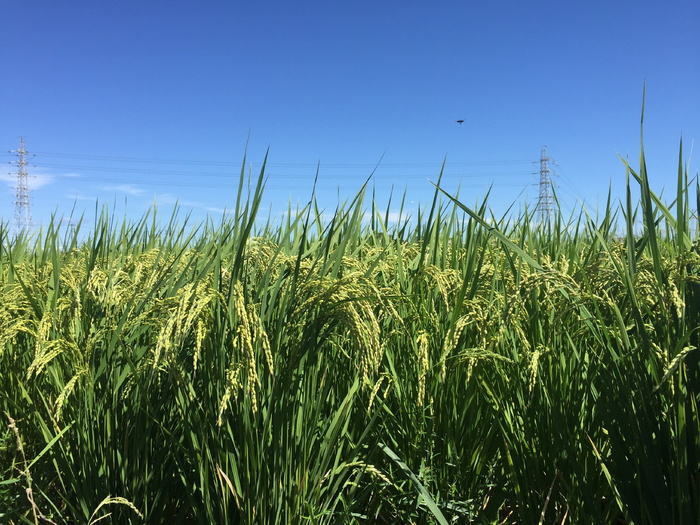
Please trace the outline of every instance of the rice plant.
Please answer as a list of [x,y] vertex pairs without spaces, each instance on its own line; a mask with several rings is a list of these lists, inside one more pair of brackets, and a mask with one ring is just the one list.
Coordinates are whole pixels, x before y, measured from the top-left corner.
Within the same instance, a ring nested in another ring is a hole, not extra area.
[[[389,222],[390,203],[383,209],[363,190],[325,221],[315,198],[277,223],[258,220],[266,169],[250,181],[242,169],[235,211],[220,221],[194,225],[174,214],[163,222],[155,209],[138,221],[118,223],[105,209],[90,228],[83,221],[71,235],[60,235],[57,221],[35,236],[12,236],[0,225],[0,403],[3,415],[0,437],[0,518],[7,523],[362,523],[697,523],[700,519],[700,379],[698,351],[700,316],[700,241],[697,234],[699,190],[690,182],[680,149],[675,200],[667,205],[650,189],[643,149],[637,170],[626,162],[627,192],[624,202],[609,200],[601,218],[582,210],[539,225],[527,209],[520,217],[493,217],[486,199],[472,208],[442,190],[438,174],[433,201],[415,217]],[[640,188],[640,202],[631,201],[633,184]]]

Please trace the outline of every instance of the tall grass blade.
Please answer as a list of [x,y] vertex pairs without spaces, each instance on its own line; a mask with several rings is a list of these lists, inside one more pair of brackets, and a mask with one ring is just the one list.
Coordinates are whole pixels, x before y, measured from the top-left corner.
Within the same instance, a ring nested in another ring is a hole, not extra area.
[[398,465],[402,471],[411,481],[416,490],[428,508],[435,519],[442,525],[448,525],[447,521],[437,504],[418,478],[408,467],[394,451],[385,444],[381,444],[380,447],[383,452]]

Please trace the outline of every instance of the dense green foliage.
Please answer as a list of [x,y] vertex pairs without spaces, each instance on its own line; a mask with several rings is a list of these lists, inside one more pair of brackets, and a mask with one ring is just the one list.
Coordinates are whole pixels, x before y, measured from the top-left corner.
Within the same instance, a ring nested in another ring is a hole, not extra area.
[[[700,369],[697,349],[700,320],[700,251],[697,236],[697,181],[691,189],[680,157],[676,198],[668,207],[649,189],[643,153],[638,171],[628,166],[627,202],[609,203],[601,217],[556,215],[546,224],[535,224],[526,211],[518,220],[494,219],[485,205],[472,210],[437,188],[432,206],[416,217],[393,223],[361,194],[325,221],[315,202],[276,225],[256,223],[265,175],[224,221],[192,228],[173,219],[162,228],[154,216],[117,225],[105,212],[87,235],[83,225],[67,236],[52,226],[31,240],[0,228],[0,520],[4,523],[96,523],[276,523],[583,523],[692,524],[700,522]],[[238,193],[245,196],[243,174]]]

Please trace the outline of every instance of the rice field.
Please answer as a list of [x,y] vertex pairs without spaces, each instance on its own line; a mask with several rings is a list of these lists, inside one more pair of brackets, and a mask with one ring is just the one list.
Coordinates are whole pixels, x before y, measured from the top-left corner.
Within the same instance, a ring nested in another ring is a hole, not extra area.
[[9,227],[0,227],[0,523],[332,524],[338,523],[495,524],[695,524],[700,522],[700,362],[697,348],[700,322],[700,250],[697,178],[690,182],[680,153],[675,198],[664,203],[649,186],[643,151],[639,167],[620,165],[627,174],[627,198],[592,216],[584,210],[539,225],[528,210],[515,219],[494,217],[485,203],[471,207],[436,187],[434,199],[418,216],[389,223],[389,206],[381,207],[363,191],[327,219],[314,200],[279,223],[261,222],[257,214],[264,192],[264,168],[249,189],[242,171],[235,211],[221,221],[194,226],[174,216],[163,223],[154,210],[140,221],[120,223],[106,211],[93,223],[63,233],[55,223],[37,235],[12,237]]

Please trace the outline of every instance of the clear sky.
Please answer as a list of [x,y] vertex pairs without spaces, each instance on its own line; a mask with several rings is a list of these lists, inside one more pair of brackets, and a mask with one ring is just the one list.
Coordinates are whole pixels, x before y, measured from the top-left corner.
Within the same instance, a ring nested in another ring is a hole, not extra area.
[[327,211],[354,195],[369,174],[380,207],[386,206],[392,186],[397,199],[406,190],[408,212],[429,203],[442,164],[445,160],[444,186],[471,206],[493,186],[489,203],[497,214],[537,202],[541,147],[555,162],[557,193],[567,212],[583,201],[591,212],[604,203],[610,186],[617,197],[623,196],[625,173],[619,154],[638,166],[642,93],[646,82],[645,147],[653,188],[671,195],[675,188],[680,137],[691,176],[698,174],[697,152],[691,157],[692,144],[700,139],[700,3],[696,0],[636,1],[365,1],[322,1],[124,0],[117,2],[34,0],[3,0],[0,54],[4,75],[0,87],[0,161],[6,168],[1,170],[0,217],[7,222],[13,221],[15,201],[14,151],[24,136],[28,152],[33,223],[46,224],[53,212],[62,217],[74,208],[91,220],[97,203],[138,218],[155,202],[168,213],[175,201],[197,221],[235,206],[237,182],[247,146],[246,168],[256,174],[269,147],[264,212],[281,213],[291,204],[306,204],[319,165],[318,199]]

